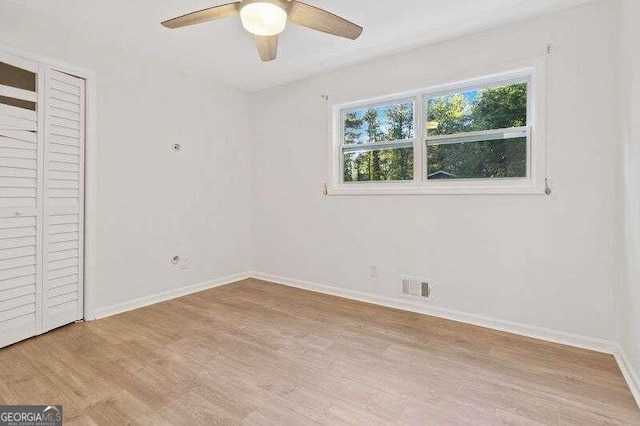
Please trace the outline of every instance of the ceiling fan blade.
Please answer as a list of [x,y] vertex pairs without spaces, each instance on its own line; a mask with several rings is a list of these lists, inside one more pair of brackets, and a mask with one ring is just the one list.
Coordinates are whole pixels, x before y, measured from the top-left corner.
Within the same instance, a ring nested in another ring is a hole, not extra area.
[[274,36],[257,36],[255,37],[260,57],[263,62],[267,62],[275,60],[277,56],[278,44],[278,35]]
[[194,12],[172,19],[162,22],[163,26],[173,29],[210,21],[238,15],[240,8],[240,2],[227,4],[213,7]]
[[291,22],[319,31],[338,36],[354,40],[362,34],[363,28],[347,20],[327,11],[295,0],[291,1],[288,17]]

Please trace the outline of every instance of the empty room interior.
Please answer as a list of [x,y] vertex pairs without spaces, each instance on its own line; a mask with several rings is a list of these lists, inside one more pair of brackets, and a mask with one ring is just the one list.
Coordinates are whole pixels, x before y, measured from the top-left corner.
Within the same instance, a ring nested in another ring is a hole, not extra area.
[[147,424],[152,425],[235,424],[276,425],[640,425],[640,0],[226,0],[0,0],[0,425],[22,426]]

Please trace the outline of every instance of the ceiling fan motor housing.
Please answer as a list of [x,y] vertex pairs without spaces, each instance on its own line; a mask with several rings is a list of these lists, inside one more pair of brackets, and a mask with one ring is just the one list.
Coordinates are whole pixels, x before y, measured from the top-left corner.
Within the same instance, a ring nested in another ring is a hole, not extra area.
[[271,37],[276,36],[283,32],[287,24],[290,6],[290,2],[283,0],[244,0],[239,5],[239,11],[242,23],[245,29],[256,36],[267,37]]

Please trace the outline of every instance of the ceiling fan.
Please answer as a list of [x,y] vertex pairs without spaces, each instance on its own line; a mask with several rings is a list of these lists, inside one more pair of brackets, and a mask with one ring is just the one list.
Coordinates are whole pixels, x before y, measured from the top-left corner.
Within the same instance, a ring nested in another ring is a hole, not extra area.
[[277,56],[279,34],[284,31],[287,21],[326,33],[354,40],[361,35],[363,28],[347,20],[325,10],[294,0],[244,0],[237,2],[213,7],[193,12],[161,23],[164,27],[173,29],[239,15],[244,28],[255,36],[259,54],[263,62],[273,61]]

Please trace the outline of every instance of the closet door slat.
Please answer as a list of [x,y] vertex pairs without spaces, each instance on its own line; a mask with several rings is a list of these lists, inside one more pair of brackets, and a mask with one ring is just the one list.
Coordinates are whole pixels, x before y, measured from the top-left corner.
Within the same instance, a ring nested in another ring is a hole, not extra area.
[[4,85],[0,83],[0,96],[7,97],[14,99],[26,101],[31,102],[37,102],[37,96],[35,92],[17,88],[15,87]]
[[30,150],[37,150],[37,144],[17,139],[6,137],[0,135],[0,147],[5,148],[17,149]]
[[38,136],[36,132],[25,130],[6,129],[0,128],[0,136],[28,142],[35,143],[34,144],[38,142]]

